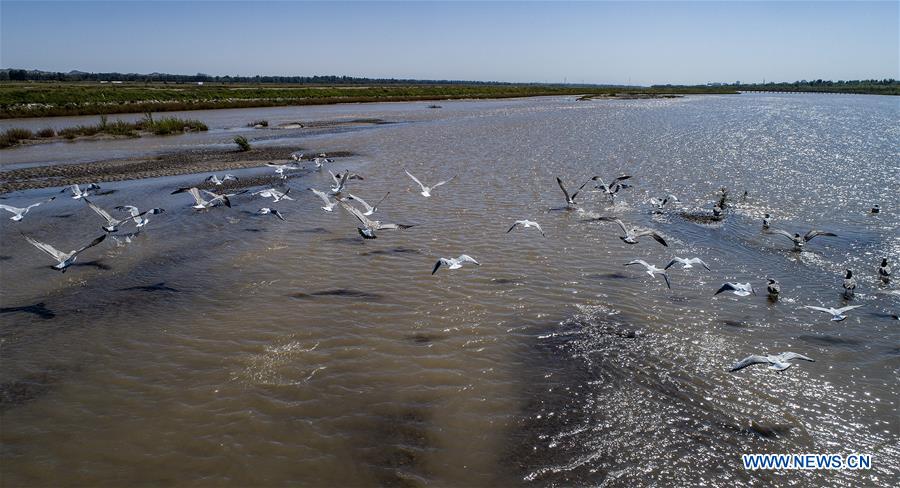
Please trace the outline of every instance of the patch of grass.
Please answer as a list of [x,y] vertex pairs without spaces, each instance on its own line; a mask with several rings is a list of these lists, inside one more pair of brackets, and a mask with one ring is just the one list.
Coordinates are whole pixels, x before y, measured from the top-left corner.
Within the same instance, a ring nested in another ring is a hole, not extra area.
[[110,123],[105,115],[101,116],[100,121],[97,125],[81,125],[65,128],[55,131],[51,128],[42,129],[35,134],[29,130],[16,128],[9,129],[0,135],[0,148],[8,148],[26,139],[62,137],[69,140],[73,140],[79,137],[86,137],[104,134],[115,136],[134,137],[140,137],[141,132],[148,132],[158,135],[163,135],[194,131],[205,131],[209,128],[198,120],[169,117],[156,120],[149,114],[144,119],[137,122],[126,122],[119,119]]
[[33,132],[27,129],[17,128],[11,128],[0,134],[0,148],[10,147],[17,144],[22,140],[25,140],[33,138]]
[[36,135],[40,138],[49,138],[54,137],[56,136],[56,132],[53,128],[49,127],[37,131]]
[[198,120],[188,119],[181,119],[172,117],[162,118],[155,121],[149,116],[139,123],[142,129],[151,132],[156,135],[167,135],[177,133],[197,131],[205,131],[209,128],[203,123]]
[[244,152],[248,151],[252,148],[249,142],[244,136],[238,136],[233,139],[234,143],[238,145],[239,151]]

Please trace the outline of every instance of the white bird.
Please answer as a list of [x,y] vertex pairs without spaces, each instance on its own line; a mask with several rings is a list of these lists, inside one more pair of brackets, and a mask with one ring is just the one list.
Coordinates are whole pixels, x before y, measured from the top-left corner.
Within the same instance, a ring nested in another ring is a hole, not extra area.
[[348,193],[348,200],[352,200],[357,201],[362,204],[366,211],[362,215],[369,216],[376,212],[379,204],[386,199],[390,192],[387,192],[374,206],[370,205],[366,202],[360,198]]
[[289,162],[287,163],[266,163],[266,166],[271,167],[275,169],[275,173],[282,179],[286,179],[288,177],[284,174],[286,170],[297,170],[301,168],[297,162]]
[[768,233],[773,234],[782,235],[788,238],[794,245],[794,251],[800,251],[807,242],[818,236],[837,236],[833,233],[816,230],[811,230],[802,236],[798,233],[792,234],[786,231],[778,229],[771,229]]
[[682,265],[682,269],[688,269],[693,268],[693,265],[696,264],[702,265],[706,270],[710,271],[709,266],[703,261],[699,258],[687,258],[689,259],[681,258],[676,256],[666,265],[664,269],[668,269],[677,263]]
[[375,231],[382,230],[388,230],[407,229],[413,227],[413,225],[383,223],[377,220],[371,220],[360,211],[342,200],[338,200],[341,206],[349,213],[358,219],[363,226],[358,228],[359,234],[365,239],[376,239]]
[[462,267],[464,263],[472,263],[480,266],[480,263],[470,256],[465,254],[463,254],[455,258],[440,258],[433,267],[432,276],[442,265],[450,269],[457,269]]
[[815,363],[814,359],[792,352],[785,352],[777,355],[769,355],[765,356],[753,355],[747,357],[733,365],[730,370],[732,372],[757,364],[769,364],[769,368],[778,371],[782,371],[788,368],[792,365],[791,360],[798,359]]
[[854,295],[857,284],[856,280],[853,276],[852,270],[848,269],[846,271],[845,277],[842,282],[842,287],[844,288],[844,292],[845,296],[851,297]]
[[852,305],[850,306],[844,307],[837,309],[829,307],[829,308],[813,306],[804,306],[806,308],[817,311],[828,313],[832,315],[831,321],[841,321],[847,318],[844,314],[852,310],[864,306],[862,305]]
[[273,203],[277,203],[282,200],[294,200],[293,198],[288,196],[291,190],[289,187],[284,193],[274,188],[269,188],[250,193],[254,196],[260,196],[266,198],[273,198]]
[[338,202],[336,201],[332,202],[329,197],[326,193],[316,189],[312,188],[307,188],[325,202],[325,206],[321,207],[324,211],[328,212],[332,212],[334,208]]
[[58,262],[52,267],[64,273],[68,267],[74,263],[78,255],[85,250],[98,244],[106,238],[106,234],[99,236],[87,245],[68,253],[64,253],[56,249],[50,245],[36,240],[28,236],[23,234],[23,236],[26,240],[37,248],[50,256]]
[[649,203],[654,206],[657,210],[661,210],[669,201],[677,203],[681,201],[675,196],[670,194],[662,199],[655,197],[650,198]]
[[330,193],[333,195],[339,195],[344,189],[347,181],[350,175],[349,171],[346,171],[339,176],[335,174],[329,170],[329,173],[333,181],[333,185],[330,189]]
[[216,175],[214,174],[210,176],[204,181],[211,182],[218,186],[222,185],[226,181],[238,181],[238,178],[230,174],[225,174],[221,179]]
[[777,280],[769,278],[767,281],[767,294],[772,300],[777,300],[780,295],[780,284]]
[[300,152],[295,152],[291,154],[291,158],[296,161],[302,161],[303,157],[304,157],[304,153]]
[[668,248],[668,245],[664,238],[654,230],[640,230],[636,228],[627,228],[623,222],[619,219],[611,217],[600,217],[595,220],[602,221],[611,221],[617,223],[624,234],[624,236],[618,236],[622,241],[628,244],[637,244],[640,237],[645,236],[649,236],[651,237],[662,245]]
[[625,266],[632,265],[640,265],[644,267],[646,273],[653,277],[656,273],[662,276],[666,283],[668,288],[671,289],[670,282],[667,273],[663,270],[642,260],[634,260],[625,264]]
[[624,187],[620,182],[631,178],[631,175],[624,175],[616,178],[611,181],[610,184],[606,184],[601,176],[595,176],[590,179],[600,183],[595,188],[601,191],[610,198],[611,202],[613,200],[617,192]]
[[763,219],[762,223],[762,227],[764,230],[768,230],[770,228],[771,224],[772,217],[769,213],[765,213]]
[[116,232],[118,226],[130,219],[131,218],[119,219],[115,219],[106,211],[93,203],[86,198],[83,198],[86,204],[96,213],[106,220],[107,225],[101,227],[107,232]]
[[557,184],[563,192],[566,200],[567,208],[573,208],[578,204],[575,200],[581,189],[586,186],[588,182],[586,182],[579,187],[574,193],[570,195],[560,178],[556,177]]
[[888,263],[887,258],[883,258],[880,265],[877,269],[877,273],[879,277],[882,281],[886,283],[890,281],[891,273],[891,269]]
[[221,203],[230,208],[232,206],[227,194],[220,195],[206,190],[202,191],[213,198],[207,201],[200,195],[200,191],[195,187],[192,187],[187,190],[195,200],[195,204],[191,207],[195,209],[202,210],[211,208]]
[[525,229],[532,227],[536,228],[543,236],[545,236],[544,232],[541,227],[537,222],[528,220],[518,220],[508,229],[507,233],[511,232],[512,230],[521,225]]
[[114,209],[121,211],[129,212],[137,228],[140,228],[149,223],[149,219],[144,215],[156,215],[164,212],[164,209],[160,208],[153,208],[144,212],[140,212],[138,208],[134,206],[118,206]]
[[406,174],[421,187],[421,195],[425,197],[431,197],[431,191],[438,187],[450,182],[457,176],[455,175],[447,180],[439,182],[430,187],[427,186],[422,183],[414,176],[405,169]]
[[713,295],[717,295],[723,292],[728,291],[734,292],[733,293],[738,296],[747,296],[751,294],[756,294],[752,287],[750,283],[733,283],[729,282],[722,285],[722,287]]
[[259,209],[257,213],[260,215],[264,215],[269,214],[273,215],[283,221],[285,220],[281,213],[276,209],[266,208],[268,207],[264,207]]
[[325,164],[334,162],[334,160],[324,157],[319,157],[313,158],[313,162],[316,166],[316,170],[321,170],[325,165]]
[[0,209],[8,211],[15,214],[9,219],[15,221],[21,221],[31,208],[36,207],[44,203],[48,203],[56,198],[52,197],[46,200],[29,205],[24,208],[20,208],[3,204],[0,204]]
[[73,195],[72,198],[77,199],[83,198],[89,196],[91,191],[101,189],[97,184],[91,183],[82,190],[78,184],[74,184],[68,187],[63,189],[60,193],[70,190]]

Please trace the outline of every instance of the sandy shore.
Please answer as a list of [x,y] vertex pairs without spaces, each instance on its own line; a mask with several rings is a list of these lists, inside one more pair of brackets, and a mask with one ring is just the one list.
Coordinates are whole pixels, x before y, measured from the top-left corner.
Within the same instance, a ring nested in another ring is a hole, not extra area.
[[[304,149],[295,147],[264,147],[241,152],[232,149],[202,149],[182,151],[151,157],[106,160],[93,162],[33,167],[0,171],[0,193],[22,190],[80,184],[110,182],[186,174],[224,171],[264,166],[267,162],[280,161],[289,161],[289,155],[294,151]],[[346,151],[329,151],[327,155],[331,158],[347,157],[354,155]],[[242,179],[239,185],[231,186],[251,186],[255,182]],[[273,179],[267,176],[253,179]],[[255,184],[264,184],[264,180]]]

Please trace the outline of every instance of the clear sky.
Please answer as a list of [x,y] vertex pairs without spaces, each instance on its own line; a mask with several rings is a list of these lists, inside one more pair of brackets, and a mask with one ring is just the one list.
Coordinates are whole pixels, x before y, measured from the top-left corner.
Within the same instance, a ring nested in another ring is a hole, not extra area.
[[75,1],[57,2],[0,0],[0,66],[52,70],[234,74],[313,75],[318,74],[429,79],[653,84],[658,83],[752,82],[824,79],[900,78],[900,1],[873,2],[732,2],[389,2],[143,1],[89,2]]

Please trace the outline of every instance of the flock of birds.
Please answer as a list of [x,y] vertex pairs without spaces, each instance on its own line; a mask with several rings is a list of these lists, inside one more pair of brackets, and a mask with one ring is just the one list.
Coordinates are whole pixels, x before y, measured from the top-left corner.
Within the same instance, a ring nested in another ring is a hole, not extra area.
[[[23,234],[24,239],[57,262],[51,268],[64,272],[73,264],[81,253],[103,242],[108,235],[130,239],[149,223],[149,216],[163,213],[165,209],[157,208],[141,211],[135,206],[118,206],[114,208],[123,214],[120,219],[88,199],[101,188],[94,183],[83,187],[75,184],[61,190],[70,192],[73,199],[81,200],[102,219],[101,227],[105,232],[86,245],[68,252],[63,252],[50,245]],[[410,229],[414,224],[385,223],[372,217],[391,192],[386,193],[373,205],[346,190],[350,180],[364,180],[362,176],[347,171],[337,174],[328,169],[332,184],[327,190],[307,188],[325,204],[320,209],[329,213],[339,206],[358,221],[357,233],[364,239],[377,239],[376,231]],[[285,217],[273,204],[292,200],[290,188],[280,189],[271,187],[255,191],[216,192],[192,186],[177,189],[171,194],[188,193],[193,199],[192,209],[205,212],[219,206],[232,207],[231,197],[249,192],[252,197],[272,199],[272,206],[258,208],[257,215],[270,215],[283,221]],[[601,176],[593,176],[571,194],[558,176],[556,181],[564,196],[567,211],[578,209],[578,198],[585,186],[594,181],[593,191],[601,193],[613,204],[618,192],[633,187],[628,182],[633,176],[621,175],[606,182]],[[637,258],[624,266],[639,266],[651,277],[660,276],[671,290],[668,270],[678,264],[684,271],[698,265],[710,272],[711,268],[700,257],[684,258],[676,256],[662,268]],[[808,357],[790,351],[775,355],[751,355],[735,363],[729,371],[737,371],[755,364],[767,364],[771,370],[784,371],[794,359],[815,361]],[[663,246],[669,247],[665,237],[654,229],[643,229],[628,225],[618,218],[601,216],[590,220],[615,223],[620,233],[619,237],[625,244],[636,245],[646,236]],[[766,213],[762,222],[762,231],[768,235],[785,237],[792,243],[794,251],[800,252],[813,238],[837,236],[833,233],[813,229],[804,234],[771,228],[772,216]],[[481,265],[473,256],[463,254],[457,257],[439,257],[430,274],[434,274],[442,267],[455,271],[467,264]],[[287,178],[286,171],[303,169],[303,153],[293,153],[290,162],[267,164],[281,181]],[[713,295],[729,292],[740,298],[756,293],[751,283],[725,282]],[[0,208],[13,214],[11,221],[19,222],[34,208],[53,201],[56,196],[21,208],[0,204]],[[863,305],[850,305],[839,308],[808,306],[804,308],[830,314],[834,322],[844,320],[847,313]],[[407,176],[420,187],[420,195],[428,199],[438,187],[451,183],[455,176],[429,186],[405,169]],[[842,283],[845,299],[852,299],[857,285],[852,270],[847,269]],[[506,233],[518,229],[533,229],[546,236],[538,221],[523,219],[512,223]],[[672,194],[659,198],[651,198],[648,203],[659,213],[667,204],[680,202]],[[882,283],[889,283],[892,273],[885,257],[875,271]],[[220,177],[214,174],[203,181],[218,187],[230,181],[238,182],[238,178],[230,174]],[[766,288],[770,300],[778,300],[781,286],[776,279],[768,278]],[[319,172],[334,161],[324,153],[310,159]],[[712,216],[719,219],[725,212],[724,188],[723,197],[712,209]],[[137,233],[115,235],[121,226],[134,223]],[[881,209],[876,204],[871,213],[878,213]]]

